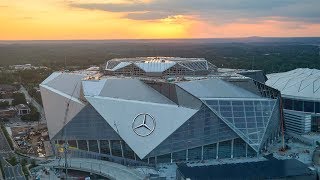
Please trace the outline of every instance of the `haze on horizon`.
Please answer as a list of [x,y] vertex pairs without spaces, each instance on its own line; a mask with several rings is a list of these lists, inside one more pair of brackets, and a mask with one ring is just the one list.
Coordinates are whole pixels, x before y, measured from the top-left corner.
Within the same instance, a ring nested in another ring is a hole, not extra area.
[[22,1],[14,0],[0,0],[0,40],[49,40],[96,39],[150,39],[173,38],[215,38],[261,36],[268,37],[315,37],[320,36],[320,0],[271,0],[267,1],[247,0],[166,0],[44,0],[26,0]]

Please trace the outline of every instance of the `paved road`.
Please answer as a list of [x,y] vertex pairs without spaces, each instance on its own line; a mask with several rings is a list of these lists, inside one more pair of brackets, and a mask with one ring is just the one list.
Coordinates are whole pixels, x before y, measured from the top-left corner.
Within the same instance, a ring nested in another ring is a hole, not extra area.
[[30,96],[28,92],[25,88],[25,87],[21,85],[21,87],[19,91],[24,94],[27,101],[28,102],[30,102],[37,110],[40,114],[40,123],[46,123],[44,111],[42,106],[34,99]]
[[[122,180],[140,180],[145,179],[144,175],[140,174],[137,170],[118,164],[106,161],[92,159],[78,158],[71,158],[68,163],[69,169],[79,170],[87,172],[91,172],[111,179]],[[46,164],[42,164],[42,165],[47,167],[64,168],[64,159],[59,160],[57,159],[53,161]]]

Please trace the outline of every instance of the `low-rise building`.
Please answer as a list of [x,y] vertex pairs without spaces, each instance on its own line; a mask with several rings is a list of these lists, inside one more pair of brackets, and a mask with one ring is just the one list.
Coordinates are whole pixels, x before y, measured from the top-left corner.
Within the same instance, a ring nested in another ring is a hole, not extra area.
[[8,102],[8,105],[11,106],[14,99],[10,98],[5,98],[7,99],[0,99],[0,102],[4,103],[2,102]]
[[7,107],[9,108],[1,109],[0,110],[0,117],[3,118],[10,118],[15,116],[16,114],[16,109],[13,107]]
[[21,116],[28,114],[30,114],[30,110],[31,111],[29,107],[27,105],[23,104],[20,104],[16,106],[17,112],[18,115]]
[[314,69],[303,68],[299,68],[291,71],[279,73],[271,74],[267,75],[268,79],[265,84],[281,91],[282,96],[285,120],[285,128],[287,132],[292,132],[298,134],[302,134],[307,133],[311,131],[316,132],[320,132],[320,70]]

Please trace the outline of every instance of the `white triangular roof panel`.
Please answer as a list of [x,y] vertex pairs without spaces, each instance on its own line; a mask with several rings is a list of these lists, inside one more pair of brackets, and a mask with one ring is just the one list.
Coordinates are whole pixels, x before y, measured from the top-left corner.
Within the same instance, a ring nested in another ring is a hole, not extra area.
[[[49,137],[52,138],[63,128],[65,124],[66,124],[77,114],[86,106],[82,102],[75,98],[69,95],[54,89],[45,85],[40,85],[40,89],[44,107],[45,114],[49,131]],[[66,114],[67,104],[69,102],[69,98],[70,100],[69,110],[67,114],[66,122],[64,122],[65,114]]]
[[[143,158],[155,148],[179,127],[198,111],[198,110],[191,109],[174,105],[165,104],[151,103],[129,100],[96,96],[94,97],[84,96],[97,111],[110,125],[141,159]],[[136,134],[133,130],[132,125],[135,118],[139,113],[147,113],[154,117],[155,121],[155,128],[153,132],[149,135],[145,137],[140,136]]]

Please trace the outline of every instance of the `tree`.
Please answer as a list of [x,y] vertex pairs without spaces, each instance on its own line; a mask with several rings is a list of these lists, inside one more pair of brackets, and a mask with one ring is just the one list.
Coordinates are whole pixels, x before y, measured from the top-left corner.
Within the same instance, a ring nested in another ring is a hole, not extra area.
[[8,161],[12,166],[16,166],[14,165],[18,164],[18,162],[15,156],[10,156],[8,160]]
[[14,93],[13,95],[13,99],[14,99],[12,103],[14,105],[23,104],[27,104],[26,99],[23,93]]
[[0,108],[4,108],[9,106],[9,102],[7,101],[0,101]]
[[21,120],[26,121],[39,121],[40,117],[40,114],[34,106],[31,106],[30,109],[30,111],[31,109],[30,114],[24,115],[21,117]]

